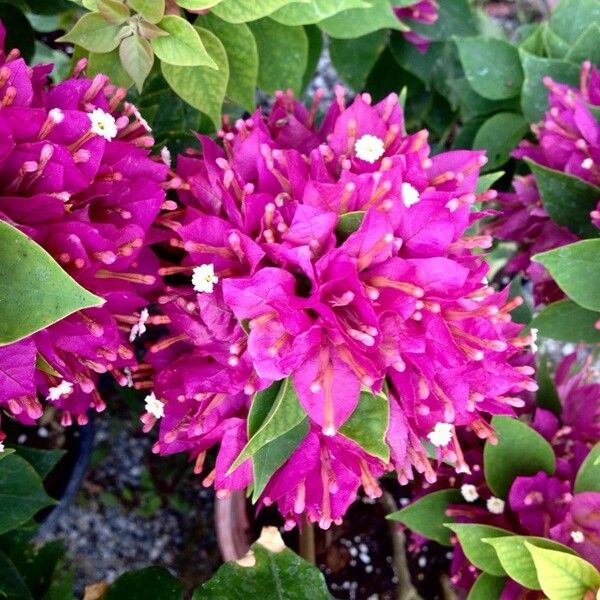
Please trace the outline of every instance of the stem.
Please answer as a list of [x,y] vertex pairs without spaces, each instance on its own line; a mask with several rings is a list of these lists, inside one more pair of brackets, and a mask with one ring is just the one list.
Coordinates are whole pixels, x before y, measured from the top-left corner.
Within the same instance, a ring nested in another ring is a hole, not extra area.
[[314,524],[307,521],[304,521],[301,528],[299,536],[299,544],[300,556],[312,564],[316,565],[315,539],[314,532]]

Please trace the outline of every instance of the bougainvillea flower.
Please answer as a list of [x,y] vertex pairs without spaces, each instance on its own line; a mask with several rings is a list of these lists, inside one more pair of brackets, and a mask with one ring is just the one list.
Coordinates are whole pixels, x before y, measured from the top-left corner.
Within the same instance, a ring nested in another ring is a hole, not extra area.
[[[112,372],[120,384],[129,381],[123,369],[136,364],[130,342],[144,331],[149,312],[143,310],[148,301],[144,296],[156,279],[157,262],[145,244],[146,234],[164,202],[165,165],[149,157],[147,148],[154,143],[133,105],[120,106],[126,91],[113,87],[103,74],[89,80],[80,75],[86,61],[79,63],[73,76],[59,85],[46,87],[46,76],[52,67],[28,67],[15,51],[0,55],[0,219],[11,223],[44,247],[77,282],[106,301],[102,307],[80,311],[20,342],[0,349],[0,372],[8,374],[11,384],[1,386],[0,403],[14,416],[29,424],[43,413],[38,394],[62,412],[62,423],[69,424],[74,416],[82,424],[90,407],[100,410],[105,406],[95,387],[100,373]],[[53,374],[35,369],[36,355],[44,358]]]
[[[438,18],[438,5],[436,0],[418,0],[414,3],[403,7],[395,7],[394,11],[397,17],[403,21],[407,19],[410,27],[410,21],[414,21],[428,25],[435,23]],[[413,31],[402,32],[406,40],[415,45],[420,52],[426,52],[429,45],[429,40],[421,35]]]

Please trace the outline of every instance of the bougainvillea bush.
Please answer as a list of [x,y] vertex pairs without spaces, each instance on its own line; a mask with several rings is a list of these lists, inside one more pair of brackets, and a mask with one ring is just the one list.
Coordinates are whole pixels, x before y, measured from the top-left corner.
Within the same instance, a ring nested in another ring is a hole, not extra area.
[[[282,533],[298,531],[301,555],[314,562],[314,531],[324,530],[325,545],[349,529],[348,511],[373,503],[386,508],[394,541],[395,568],[433,557],[459,598],[589,600],[600,590],[600,385],[595,344],[600,343],[600,121],[599,0],[561,0],[542,22],[524,24],[509,40],[474,3],[461,0],[270,0],[260,3],[217,0],[59,2],[52,8],[30,1],[0,6],[0,116],[0,593],[7,598],[72,597],[61,551],[34,543],[36,512],[52,504],[41,483],[51,471],[69,478],[59,456],[23,448],[13,431],[38,425],[83,427],[94,413],[117,410],[122,397],[135,409],[137,427],[152,440],[152,462],[160,469],[166,455],[184,454],[198,483],[214,490],[218,507],[243,507],[228,525],[242,538],[245,519],[272,520]],[[277,528],[266,528],[248,553],[195,591],[194,598],[234,598],[254,592],[259,598],[332,598],[318,570],[286,548]],[[171,573],[151,566],[94,589],[94,597],[121,598],[145,588],[159,598],[182,598],[183,586]],[[348,87],[309,88],[325,39],[335,68]],[[402,593],[412,594],[409,566]]]

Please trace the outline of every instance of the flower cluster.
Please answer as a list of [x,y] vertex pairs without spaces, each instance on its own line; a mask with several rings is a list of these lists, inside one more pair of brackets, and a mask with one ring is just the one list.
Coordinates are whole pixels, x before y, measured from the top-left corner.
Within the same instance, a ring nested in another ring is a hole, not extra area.
[[[417,0],[414,4],[407,6],[394,7],[394,12],[399,19],[404,20],[414,21],[428,25],[435,23],[438,18],[438,5],[436,0]],[[418,50],[422,52],[426,52],[429,45],[429,40],[414,31],[408,31],[403,33],[406,40],[415,45]]]
[[[96,389],[99,374],[111,372],[120,384],[128,384],[127,368],[136,363],[130,341],[144,331],[147,318],[145,294],[154,287],[158,263],[147,247],[146,235],[164,201],[163,183],[167,170],[165,165],[148,157],[148,148],[154,144],[147,125],[134,106],[123,102],[126,92],[111,85],[103,74],[90,79],[80,76],[86,61],[79,62],[72,77],[56,86],[46,86],[51,66],[29,68],[16,50],[6,54],[0,52],[0,219],[14,225],[43,247],[82,286],[106,300],[102,307],[82,310],[21,341],[0,348],[0,372],[4,374],[0,388],[0,405],[23,423],[32,423],[43,413],[38,394],[61,411],[63,424],[87,422],[87,408],[104,409],[104,403]],[[46,365],[43,370],[35,368],[41,359]],[[0,48],[4,41],[4,30],[0,28]]]
[[[154,448],[157,453],[189,452],[201,473],[206,449],[220,443],[216,466],[205,479],[221,497],[252,482],[250,459],[234,470],[229,469],[247,441],[247,417],[254,393],[289,377],[308,422],[308,433],[281,468],[275,471],[262,496],[263,504],[277,503],[290,527],[304,514],[324,527],[341,518],[361,483],[369,496],[381,493],[375,479],[385,470],[396,468],[401,483],[413,478],[414,469],[432,482],[436,476],[422,440],[428,438],[438,457],[451,459],[463,473],[468,469],[456,437],[456,426],[469,425],[482,438],[495,438],[483,414],[510,413],[523,402],[518,395],[536,388],[530,367],[512,364],[529,338],[517,338],[521,327],[511,322],[510,310],[519,303],[487,285],[485,260],[472,249],[490,247],[489,237],[464,235],[473,220],[472,203],[493,197],[494,193],[475,194],[478,176],[485,159],[481,152],[456,151],[430,157],[426,130],[407,136],[397,95],[392,94],[374,106],[365,93],[347,107],[340,89],[318,128],[315,123],[319,97],[308,111],[288,94],[278,93],[272,112],[227,124],[220,133],[222,146],[201,135],[202,151],[178,157],[179,207],[159,220],[168,232],[173,261],[160,267],[167,289],[159,301],[170,335],[153,344],[139,373],[147,373],[154,386],[143,420],[147,430],[160,418],[160,437]],[[380,432],[391,453],[389,462],[371,454],[339,429],[355,411],[363,390],[389,399],[389,425]]]
[[[600,73],[591,63],[585,62],[582,67],[579,90],[545,77],[544,82],[549,89],[549,109],[543,121],[531,127],[538,143],[525,140],[512,154],[516,159],[528,158],[543,166],[567,173],[600,187],[600,124],[589,107],[600,106]],[[507,273],[526,272],[533,282],[536,302],[551,302],[563,295],[543,266],[529,262],[534,254],[577,241],[577,236],[566,228],[552,221],[544,207],[533,176],[515,178],[514,184],[515,193],[499,194],[502,213],[486,230],[499,239],[513,241],[519,243],[519,252],[506,267]],[[600,211],[598,208],[590,214],[593,224],[600,225]]]

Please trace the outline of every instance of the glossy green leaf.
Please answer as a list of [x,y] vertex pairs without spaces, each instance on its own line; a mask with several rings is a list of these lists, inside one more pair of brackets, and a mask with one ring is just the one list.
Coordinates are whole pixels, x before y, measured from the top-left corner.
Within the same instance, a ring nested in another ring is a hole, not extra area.
[[339,429],[340,434],[354,441],[369,454],[380,458],[385,462],[389,462],[390,452],[389,447],[386,442],[386,437],[389,421],[389,400],[383,395],[377,395],[364,391],[360,395],[359,401],[354,411]]
[[543,352],[538,351],[536,354],[536,382],[539,388],[536,394],[536,405],[550,411],[559,417],[562,410],[562,405],[558,396],[556,388],[552,376],[553,376],[554,366],[548,355]]
[[19,456],[15,454],[11,454],[0,461],[0,534],[15,528],[31,519],[41,509],[54,504],[53,500],[46,494],[41,479],[32,466]]
[[517,48],[504,40],[480,37],[456,38],[456,43],[467,80],[476,92],[483,97],[492,100],[502,100],[518,96],[523,80],[523,74]]
[[44,328],[81,309],[103,304],[104,300],[88,292],[67,274],[44,249],[18,230],[5,222],[0,221],[0,246],[3,250],[0,254],[0,346],[16,341]]
[[56,41],[75,44],[89,51],[99,53],[104,53],[109,52],[117,48],[119,42],[118,35],[120,26],[107,23],[99,12],[93,12],[85,15],[79,20],[69,32]]
[[499,528],[487,525],[479,524],[462,524],[456,523],[447,525],[457,536],[461,547],[465,555],[470,562],[479,569],[491,575],[501,577],[505,576],[506,572],[499,561],[495,550],[488,544],[482,541],[483,538],[493,538],[510,536],[514,535],[512,532]]
[[123,67],[136,85],[137,89],[141,92],[145,81],[151,71],[154,61],[154,55],[152,47],[148,41],[138,34],[125,38],[121,43],[119,49],[120,60]]
[[284,380],[280,380],[275,382],[268,387],[254,394],[249,411],[247,423],[247,432],[249,440],[255,434],[266,419],[277,399]]
[[181,17],[174,15],[166,15],[158,24],[159,28],[165,31],[170,35],[151,40],[152,47],[157,57],[165,64],[184,67],[201,66],[218,69],[218,63],[205,46],[199,30]]
[[127,572],[114,582],[103,597],[103,600],[147,600],[152,597],[162,600],[182,600],[184,593],[182,584],[165,568],[154,566],[139,570]]
[[17,455],[26,460],[31,465],[42,480],[44,480],[55,467],[65,454],[66,451],[58,449],[44,450],[20,445],[15,447]]
[[332,63],[342,80],[352,87],[356,91],[361,91],[364,87],[368,75],[386,46],[389,33],[385,30],[379,30],[362,37],[349,40],[330,38],[329,50]]
[[7,52],[14,48],[18,49],[25,60],[29,62],[34,53],[35,47],[35,32],[30,22],[20,9],[13,5],[2,2],[0,5],[0,17],[6,32],[4,44],[4,50]]
[[313,24],[346,10],[360,8],[370,8],[370,0],[312,0],[307,3],[294,2],[283,7],[271,14],[271,18],[285,25],[291,26]]
[[471,588],[468,595],[467,600],[499,600],[506,584],[506,579],[503,577],[496,577],[485,573],[481,573]]
[[596,322],[600,321],[600,313],[588,310],[569,300],[561,300],[546,307],[530,322],[530,327],[538,330],[539,335],[565,342],[595,344],[600,343],[600,331],[595,328]]
[[486,171],[492,170],[506,163],[510,157],[510,153],[515,149],[519,142],[529,129],[529,127],[523,116],[515,113],[502,112],[494,115],[484,122],[475,137],[473,144],[473,149],[483,149],[487,152],[488,162],[485,166]]
[[117,86],[122,87],[126,89],[133,85],[133,81],[122,65],[119,54],[119,50],[116,49],[108,53],[101,54],[90,52],[88,58],[87,73],[92,76],[101,73],[110,77],[112,83]]
[[577,177],[539,165],[530,160],[526,160],[535,176],[538,187],[545,207],[551,217],[556,223],[566,226],[578,236],[586,238],[597,237],[599,233],[597,228],[591,223],[590,212],[595,209],[600,196],[600,188],[594,186]]
[[600,492],[600,442],[598,442],[591,450],[579,469],[575,480],[574,489],[574,493],[580,493],[588,491]]
[[[288,27],[267,18],[254,21],[249,24],[256,41],[259,59],[258,86],[268,93],[273,93],[277,90],[292,88],[296,94],[300,94],[302,86],[303,76],[307,65],[308,55],[308,40],[304,27]],[[285,49],[285,51],[274,52],[275,48]]]
[[365,211],[354,211],[342,214],[340,217],[336,229],[336,235],[343,237],[347,237],[359,228],[365,216]]
[[179,67],[163,63],[161,65],[162,74],[170,86],[182,99],[208,116],[217,130],[221,124],[221,106],[226,92],[229,70],[226,51],[218,38],[208,30],[201,30],[206,47],[219,69],[214,69],[206,66],[198,67]]
[[213,14],[209,13],[198,18],[195,24],[210,30],[221,41],[227,55],[229,70],[229,77],[226,92],[227,98],[248,110],[253,110],[255,106],[255,94],[258,78],[258,51],[254,37],[249,27],[245,24],[234,24],[221,20]]
[[519,49],[524,76],[521,98],[521,104],[525,118],[531,123],[539,121],[543,116],[548,107],[548,90],[543,83],[543,78],[548,76],[557,81],[578,87],[580,71],[580,65],[573,64],[562,60],[538,57],[523,50]]
[[307,64],[302,81],[302,90],[306,90],[313,79],[317,71],[319,62],[323,49],[323,32],[315,25],[307,25],[303,27],[307,37],[308,45]]
[[574,44],[589,25],[593,23],[600,24],[600,0],[561,0],[552,12],[549,25],[552,30],[569,44]]
[[575,63],[581,63],[588,60],[595,64],[600,64],[600,45],[598,42],[600,39],[600,24],[593,23],[587,27],[575,43],[569,50],[565,58],[569,61]]
[[22,600],[33,600],[30,591],[18,570],[8,556],[4,552],[0,551],[0,597],[7,598],[11,600],[15,599]]
[[165,11],[165,0],[127,0],[130,7],[138,13],[145,19],[151,23],[159,23],[163,18]]
[[543,470],[551,476],[556,468],[554,451],[548,442],[532,428],[515,418],[504,416],[494,416],[491,422],[498,439],[496,446],[487,441],[484,448],[484,469],[486,482],[495,495],[505,499],[515,477],[523,475],[533,475]]
[[505,171],[498,171],[479,176],[477,184],[476,193],[480,194],[492,188],[492,187],[500,178],[504,176]]
[[115,25],[119,25],[125,22],[130,17],[130,12],[127,6],[122,1],[116,0],[97,0],[97,6],[98,10],[107,23]]
[[449,504],[460,504],[463,500],[459,490],[455,489],[447,489],[431,493],[418,499],[400,510],[390,514],[386,518],[394,521],[398,521],[420,534],[443,545],[451,546],[451,531],[444,525],[455,520],[448,517],[446,513]]
[[238,0],[223,0],[219,4],[214,7],[212,12],[220,18],[226,21],[234,23],[243,23],[258,20],[271,14],[282,7],[292,3],[302,2],[307,3],[311,0],[262,0],[258,1]]
[[358,38],[381,29],[396,29],[402,31],[408,29],[395,15],[389,0],[369,0],[372,7],[347,10],[336,15],[320,21],[319,25],[330,37],[343,39]]

